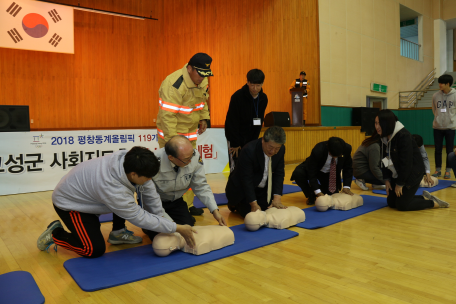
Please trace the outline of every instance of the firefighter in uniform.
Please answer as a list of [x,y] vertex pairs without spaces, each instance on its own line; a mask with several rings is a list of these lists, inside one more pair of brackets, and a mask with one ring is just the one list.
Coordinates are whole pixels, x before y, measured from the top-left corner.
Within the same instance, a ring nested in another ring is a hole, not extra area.
[[[182,136],[175,136],[166,143],[165,147],[153,152],[160,161],[160,170],[153,178],[157,191],[160,196],[164,210],[169,217],[178,224],[184,223],[193,226],[195,221],[188,209],[182,195],[191,187],[196,195],[209,210],[221,226],[226,225],[225,219],[221,216],[211,189],[206,179],[203,162],[197,150],[193,149],[192,145],[188,139]],[[151,231],[143,230],[152,240],[156,233]]]
[[308,100],[307,95],[309,90],[309,86],[306,79],[305,80],[306,75],[307,74],[303,71],[300,72],[300,77],[291,83],[289,90],[299,87],[305,87],[306,89],[305,93],[304,91],[303,102],[303,125],[305,125],[305,121],[307,120],[307,102]]
[[[163,81],[159,90],[159,109],[157,119],[157,130],[159,147],[163,148],[170,138],[176,135],[182,135],[188,138],[191,142],[194,148],[196,148],[197,135],[203,133],[207,127],[207,122],[210,118],[207,102],[209,97],[208,90],[208,77],[213,75],[210,67],[212,60],[210,56],[204,53],[196,53],[183,68],[172,73]],[[195,208],[193,204],[194,193],[190,190],[184,197],[190,211],[193,215],[201,215],[204,210]]]

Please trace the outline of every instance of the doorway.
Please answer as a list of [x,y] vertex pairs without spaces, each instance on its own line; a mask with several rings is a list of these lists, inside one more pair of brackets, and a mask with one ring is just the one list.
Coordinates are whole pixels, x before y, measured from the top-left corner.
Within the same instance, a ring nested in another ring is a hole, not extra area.
[[378,108],[379,110],[386,109],[387,109],[387,99],[386,97],[370,96],[366,96],[366,107],[373,108]]

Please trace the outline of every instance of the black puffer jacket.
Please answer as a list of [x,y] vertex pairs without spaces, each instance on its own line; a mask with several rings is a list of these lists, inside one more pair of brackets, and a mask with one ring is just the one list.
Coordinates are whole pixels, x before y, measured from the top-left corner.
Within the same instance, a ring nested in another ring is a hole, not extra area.
[[[410,132],[404,128],[401,122],[396,122],[396,126],[391,138],[387,143],[385,136],[382,140],[382,158],[386,157],[390,152],[390,157],[394,165],[394,167],[398,175],[394,178],[397,185],[404,186],[408,188],[415,185],[421,181],[425,172],[424,162],[418,147]],[[383,175],[385,180],[390,180],[393,178],[392,171],[385,167],[383,163],[381,163]]]

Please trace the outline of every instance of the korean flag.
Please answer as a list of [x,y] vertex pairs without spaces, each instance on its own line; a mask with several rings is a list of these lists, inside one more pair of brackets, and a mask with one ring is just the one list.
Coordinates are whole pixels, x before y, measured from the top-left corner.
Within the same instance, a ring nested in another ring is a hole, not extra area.
[[61,5],[37,1],[23,0],[0,0],[0,47],[38,51],[65,53],[74,54],[74,31],[73,8]]

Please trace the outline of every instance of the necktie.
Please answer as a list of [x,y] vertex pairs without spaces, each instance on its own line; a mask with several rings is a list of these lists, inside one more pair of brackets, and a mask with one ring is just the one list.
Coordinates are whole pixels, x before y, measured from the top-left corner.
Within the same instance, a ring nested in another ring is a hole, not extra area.
[[272,188],[272,164],[271,166],[272,161],[271,157],[269,157],[268,168],[268,187],[267,194],[268,204],[269,204],[271,200]]
[[330,170],[329,185],[329,190],[332,194],[333,193],[336,191],[336,162],[334,158],[332,158],[330,166]]

